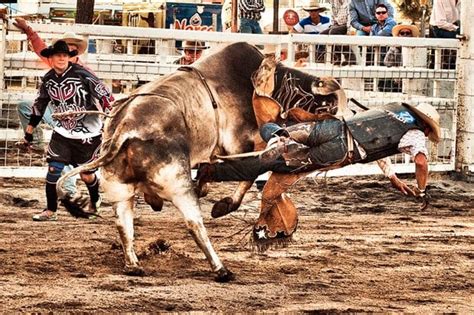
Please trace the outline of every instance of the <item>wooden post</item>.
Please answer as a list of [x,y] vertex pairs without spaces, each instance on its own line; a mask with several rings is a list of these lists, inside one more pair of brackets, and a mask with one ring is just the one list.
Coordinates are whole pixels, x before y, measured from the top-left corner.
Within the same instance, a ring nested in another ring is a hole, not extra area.
[[474,76],[473,72],[474,66],[474,11],[468,2],[461,2],[461,36],[461,47],[458,56],[457,99],[457,109],[456,156],[455,167],[457,171],[466,176],[473,176],[474,172]]
[[75,23],[80,24],[92,24],[93,20],[94,8],[95,0],[77,0],[76,11]]
[[238,1],[240,0],[233,0],[232,2],[231,13],[232,17],[231,28],[231,32],[235,33],[238,32]]

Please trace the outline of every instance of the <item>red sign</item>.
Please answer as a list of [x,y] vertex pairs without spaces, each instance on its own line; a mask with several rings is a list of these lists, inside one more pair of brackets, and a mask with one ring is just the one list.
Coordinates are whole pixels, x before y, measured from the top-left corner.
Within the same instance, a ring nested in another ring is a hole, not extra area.
[[299,21],[299,17],[297,12],[291,9],[289,9],[284,12],[283,17],[285,24],[289,26],[293,26],[297,24]]

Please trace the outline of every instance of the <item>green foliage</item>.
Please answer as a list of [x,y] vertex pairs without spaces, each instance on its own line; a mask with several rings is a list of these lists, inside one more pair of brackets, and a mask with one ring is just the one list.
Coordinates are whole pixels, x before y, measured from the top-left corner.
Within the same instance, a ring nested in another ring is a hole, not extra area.
[[422,2],[426,2],[425,21],[428,21],[430,16],[431,10],[432,5],[430,0],[426,1],[415,0],[395,0],[396,5],[402,19],[411,20],[413,23],[417,22],[421,22],[422,17],[423,13],[423,7]]

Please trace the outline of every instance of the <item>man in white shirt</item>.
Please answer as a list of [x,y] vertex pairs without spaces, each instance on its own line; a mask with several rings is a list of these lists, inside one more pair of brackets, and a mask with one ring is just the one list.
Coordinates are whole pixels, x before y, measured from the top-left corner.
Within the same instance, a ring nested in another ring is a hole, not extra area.
[[455,38],[460,31],[459,20],[459,12],[460,0],[434,0],[430,20],[430,24],[432,28],[432,33],[433,37],[440,38]]

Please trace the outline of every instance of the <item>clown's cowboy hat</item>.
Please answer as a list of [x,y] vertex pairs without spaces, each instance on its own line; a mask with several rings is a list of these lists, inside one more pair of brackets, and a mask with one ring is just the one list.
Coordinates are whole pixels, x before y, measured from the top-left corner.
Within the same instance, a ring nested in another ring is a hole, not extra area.
[[411,31],[413,37],[419,37],[420,33],[419,29],[415,25],[407,24],[397,24],[392,30],[392,34],[394,37],[399,36],[399,32],[404,29],[407,29]]
[[86,40],[83,37],[79,36],[72,32],[67,32],[63,34],[62,38],[54,40],[53,42],[53,46],[57,41],[61,40],[67,43],[67,44],[71,44],[77,46],[78,55],[82,54],[86,51],[88,44]]
[[440,116],[436,109],[432,105],[425,103],[421,103],[416,106],[411,106],[413,105],[406,104],[415,114],[427,124],[428,124],[431,129],[431,131],[428,136],[429,140],[435,142],[439,142],[441,137],[440,120]]
[[54,55],[54,54],[63,53],[68,54],[70,58],[71,57],[78,55],[78,54],[77,50],[70,51],[68,46],[66,42],[62,40],[58,40],[52,45],[46,48],[45,48],[40,52],[41,56],[48,58]]
[[203,50],[208,48],[210,47],[206,46],[205,42],[199,41],[185,41],[182,46],[181,48],[182,50],[186,49],[187,50]]
[[308,11],[320,11],[322,12],[327,10],[327,8],[322,6],[317,2],[319,1],[311,0],[308,5],[303,7],[303,10]]

